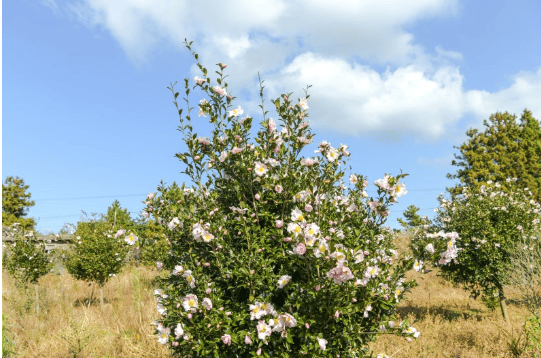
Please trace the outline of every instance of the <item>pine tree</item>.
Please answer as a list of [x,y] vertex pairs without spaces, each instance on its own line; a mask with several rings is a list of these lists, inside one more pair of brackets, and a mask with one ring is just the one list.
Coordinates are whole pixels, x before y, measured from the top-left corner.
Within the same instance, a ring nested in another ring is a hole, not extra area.
[[[506,112],[502,113],[498,112],[490,116],[489,121],[484,120],[485,131],[481,132],[476,129],[471,129],[466,132],[469,139],[459,147],[453,147],[460,150],[460,155],[455,154],[455,159],[451,163],[459,168],[456,174],[447,174],[448,179],[460,179],[460,184],[448,189],[451,194],[457,194],[460,186],[467,186],[478,188],[490,181],[500,183],[507,193],[513,185],[522,188],[529,188],[537,202],[541,202],[541,126],[539,121],[532,116],[531,112],[525,109],[518,123],[516,116]],[[506,182],[506,178],[518,178],[517,182]]]
[[31,200],[30,201],[31,195],[28,191],[29,185],[25,185],[23,178],[8,176],[5,180],[2,186],[2,224],[5,226],[10,226],[15,223],[19,223],[25,230],[33,230],[36,223],[33,218],[24,218],[27,214],[28,208],[35,205],[35,201]]
[[108,206],[107,213],[103,219],[108,223],[116,227],[121,227],[127,229],[133,227],[134,223],[130,215],[130,214],[126,208],[122,208],[119,201],[115,200],[109,208]]

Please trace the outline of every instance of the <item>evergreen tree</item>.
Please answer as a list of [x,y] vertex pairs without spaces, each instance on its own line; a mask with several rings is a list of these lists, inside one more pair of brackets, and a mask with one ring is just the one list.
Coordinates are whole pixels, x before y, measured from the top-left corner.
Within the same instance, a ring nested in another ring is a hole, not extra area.
[[[455,159],[451,163],[459,168],[456,174],[447,174],[448,179],[460,179],[461,183],[447,190],[452,194],[457,194],[461,186],[466,185],[477,189],[491,180],[501,184],[506,193],[515,185],[521,188],[529,188],[537,202],[541,202],[541,126],[539,121],[532,117],[532,113],[525,109],[518,123],[516,116],[506,112],[502,113],[498,112],[490,116],[489,121],[484,120],[485,131],[481,132],[476,129],[471,129],[466,132],[469,139],[459,147],[460,155],[455,154]],[[506,178],[518,178],[517,182],[511,181],[507,182]]]
[[408,229],[412,227],[416,227],[424,225],[430,225],[431,221],[418,215],[419,208],[414,205],[410,205],[407,209],[403,214],[406,220],[398,218],[399,223],[406,229]]
[[2,224],[5,226],[10,226],[15,223],[19,223],[24,229],[33,230],[36,223],[33,218],[24,218],[27,214],[28,208],[35,205],[35,201],[31,200],[30,201],[31,195],[28,191],[29,185],[25,185],[23,178],[8,176],[5,180],[2,186]]
[[134,226],[134,222],[130,216],[130,214],[126,208],[122,208],[119,201],[115,200],[112,204],[107,210],[107,214],[103,218],[106,222],[116,227],[121,227],[126,229]]

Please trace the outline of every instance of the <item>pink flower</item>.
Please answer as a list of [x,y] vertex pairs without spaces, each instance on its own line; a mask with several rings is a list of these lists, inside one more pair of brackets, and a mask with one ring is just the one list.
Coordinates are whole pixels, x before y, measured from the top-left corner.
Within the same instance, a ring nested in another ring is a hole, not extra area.
[[334,316],[337,320],[339,318],[340,312],[337,310],[334,315]]
[[277,193],[281,193],[283,191],[283,187],[281,185],[277,185],[275,186],[275,190]]
[[249,344],[248,345],[252,343],[252,342],[251,338],[247,335],[245,337],[245,344]]
[[310,204],[306,204],[305,206],[305,210],[306,212],[310,212],[314,209],[313,208]]
[[205,294],[209,294],[213,291],[212,290],[211,288],[207,288],[205,292],[207,293]]
[[210,299],[208,298],[204,298],[202,304],[207,310],[211,310],[212,308],[212,303]]
[[258,348],[257,352],[256,353],[259,357],[261,354],[261,348]]
[[309,323],[305,323],[306,330],[307,328],[308,330],[310,326]]
[[321,350],[325,350],[326,348],[326,344],[328,343],[327,340],[321,338],[317,338],[318,342],[318,344]]
[[198,76],[197,75],[194,79],[194,80],[198,85],[202,85],[205,81],[205,79],[201,78]]
[[298,255],[303,255],[306,251],[306,247],[304,243],[300,243],[296,246],[295,251],[295,253]]
[[261,195],[257,194],[255,195],[255,199],[259,201],[260,200],[260,196]]
[[219,95],[224,96],[222,95],[227,95],[227,93],[226,89],[219,86],[215,86],[211,88]]
[[276,220],[276,228],[282,228],[284,224],[285,223],[281,220]]
[[231,341],[231,336],[228,334],[226,334],[221,337],[221,338],[224,344],[228,345],[229,346],[231,345],[232,339]]

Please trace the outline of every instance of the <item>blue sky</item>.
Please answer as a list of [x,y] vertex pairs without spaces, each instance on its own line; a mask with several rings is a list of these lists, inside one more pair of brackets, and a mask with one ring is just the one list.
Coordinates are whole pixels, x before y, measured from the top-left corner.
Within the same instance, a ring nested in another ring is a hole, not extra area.
[[[433,217],[438,195],[454,183],[445,174],[457,171],[451,164],[454,148],[466,140],[465,131],[471,127],[482,128],[482,121],[498,110],[519,114],[527,107],[538,120],[541,116],[541,24],[535,16],[541,12],[540,1],[478,1],[412,0],[364,1],[356,0],[336,2],[299,0],[275,1],[234,0],[226,2],[104,0],[3,1],[2,18],[2,180],[11,175],[24,178],[36,203],[28,215],[38,219],[38,231],[57,231],[66,223],[77,223],[82,211],[101,213],[116,199],[137,218],[143,207],[142,200],[163,180],[168,184],[185,181],[181,164],[173,155],[184,149],[170,92],[165,88],[171,83],[198,75],[193,59],[183,45],[184,38],[194,41],[194,49],[209,69],[217,62],[226,63],[230,87],[244,111],[259,120],[257,73],[265,80],[268,100],[286,91],[301,96],[306,85],[312,84],[309,113],[316,137],[313,147],[322,140],[350,145],[352,170],[368,176],[370,183],[388,173],[408,172],[405,182],[409,192],[391,210],[389,225],[398,227],[396,219],[412,203],[424,210],[419,213]],[[196,126],[199,135],[208,135],[208,127],[202,116]],[[200,98],[198,93],[190,99],[196,104]]]

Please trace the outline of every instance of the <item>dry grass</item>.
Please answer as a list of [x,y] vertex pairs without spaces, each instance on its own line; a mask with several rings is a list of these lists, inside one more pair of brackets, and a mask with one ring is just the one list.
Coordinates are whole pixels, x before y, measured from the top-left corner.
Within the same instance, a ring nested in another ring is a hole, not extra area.
[[[480,300],[473,300],[468,293],[459,288],[452,287],[448,282],[436,276],[436,271],[421,276],[412,273],[412,276],[423,277],[417,281],[421,284],[414,289],[409,296],[409,300],[401,304],[399,308],[401,319],[409,319],[410,324],[422,332],[417,341],[408,342],[402,338],[389,335],[382,336],[370,346],[376,353],[384,352],[392,358],[397,357],[447,357],[451,358],[512,357],[507,346],[509,339],[506,333],[518,337],[523,323],[530,314],[526,308],[519,305],[509,304],[508,310],[510,317],[511,327],[506,326],[499,310],[489,311]],[[514,298],[519,296],[510,292],[509,297]]]
[[74,280],[69,274],[56,275],[49,274],[40,279],[40,315],[36,316],[33,300],[34,290],[30,289],[28,296],[23,289],[18,288],[12,278],[3,273],[2,311],[10,328],[11,339],[15,342],[18,357],[170,357],[167,349],[157,343],[153,323],[158,317],[152,282],[157,273],[146,268],[129,268],[121,275],[112,278],[104,287],[105,303],[103,313],[99,304],[99,289],[95,288],[91,302],[92,288],[86,283]]
[[[167,349],[157,343],[152,324],[157,317],[152,279],[157,275],[156,271],[139,267],[126,269],[124,273],[112,279],[105,285],[104,296],[106,301],[104,313],[100,310],[99,300],[88,305],[92,290],[86,283],[75,280],[65,273],[61,275],[50,274],[40,279],[40,315],[36,318],[32,289],[28,296],[16,287],[14,282],[8,275],[3,275],[3,307],[19,357],[170,357]],[[410,324],[422,332],[418,340],[409,343],[402,338],[388,335],[382,336],[370,346],[376,353],[384,352],[391,357],[477,357],[511,357],[507,346],[508,338],[503,331],[513,329],[516,337],[522,324],[529,313],[526,308],[510,303],[509,310],[512,327],[507,327],[497,310],[492,312],[486,309],[481,302],[471,299],[468,293],[451,285],[432,272],[423,276],[411,271],[420,284],[400,306],[401,319],[410,319]],[[509,298],[519,298],[517,294],[509,291]],[[99,292],[96,287],[94,297],[98,296]]]

